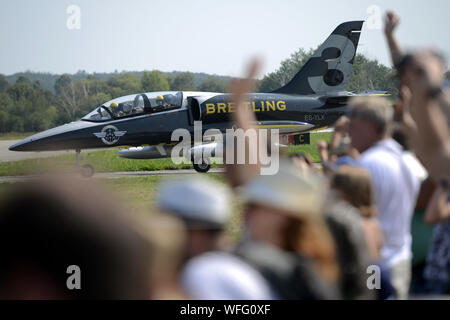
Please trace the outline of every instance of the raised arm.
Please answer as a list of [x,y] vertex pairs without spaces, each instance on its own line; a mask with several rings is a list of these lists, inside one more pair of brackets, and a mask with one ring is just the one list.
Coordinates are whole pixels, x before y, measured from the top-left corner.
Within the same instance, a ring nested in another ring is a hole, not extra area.
[[402,78],[402,83],[409,87],[411,94],[411,114],[417,126],[418,135],[416,152],[432,176],[436,179],[443,177],[450,177],[450,137],[448,113],[450,106],[450,100],[448,94],[444,93],[441,88],[445,67],[443,61],[432,50],[424,50],[413,53],[411,62],[406,68],[405,74]]
[[390,52],[393,65],[396,66],[400,61],[403,56],[403,51],[399,45],[397,40],[394,35],[394,32],[400,21],[399,17],[392,11],[387,11],[385,19],[385,26],[384,30]]
[[[246,95],[247,94],[254,91],[255,83],[254,79],[260,67],[260,62],[256,59],[249,64],[249,68],[246,77],[242,79],[233,79],[230,83],[230,87],[233,97],[233,102],[235,105],[235,111],[232,115],[232,119],[236,126],[246,131],[249,130],[256,130],[253,124],[257,121],[253,111],[246,107],[245,103]],[[226,163],[226,170],[225,175],[232,187],[236,187],[244,184],[256,175],[259,175],[260,165],[259,157],[256,164],[248,164],[249,152],[254,151],[256,149],[250,147],[248,139],[245,139],[245,150],[238,150],[235,142],[234,147],[234,156],[233,163]],[[237,156],[238,152],[245,152],[246,158],[246,164],[237,164]],[[225,154],[225,160],[227,160],[227,155]],[[257,155],[258,151],[256,147]],[[258,147],[259,143],[256,144]]]

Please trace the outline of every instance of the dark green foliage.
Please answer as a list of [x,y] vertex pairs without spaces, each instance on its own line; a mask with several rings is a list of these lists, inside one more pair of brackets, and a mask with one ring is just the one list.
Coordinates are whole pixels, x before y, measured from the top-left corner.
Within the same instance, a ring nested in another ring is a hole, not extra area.
[[283,86],[288,83],[299,70],[314,53],[313,48],[306,52],[304,49],[300,49],[292,54],[289,58],[282,61],[280,65],[279,69],[266,75],[260,82],[258,92],[270,92]]
[[376,60],[370,60],[361,54],[357,54],[355,58],[354,64],[347,88],[348,91],[352,91],[356,93],[366,90],[378,90],[387,91],[394,96],[397,96],[398,92],[395,79],[395,73],[393,69],[381,64]]
[[145,71],[142,77],[141,82],[142,88],[144,92],[161,91],[167,91],[170,89],[168,81],[166,77],[163,73],[160,72],[155,70],[150,72]]
[[2,74],[0,74],[0,93],[4,92],[9,87],[9,83],[6,77]]
[[203,81],[198,88],[199,91],[212,92],[227,92],[228,90],[228,86],[227,82],[215,76],[210,76],[210,77]]
[[17,80],[15,84],[11,86],[4,92],[0,94],[0,132],[32,132],[44,130],[54,125],[55,121],[58,117],[58,109],[54,106],[55,98],[50,92],[43,90],[38,82],[31,83],[28,78],[22,77]]
[[184,72],[176,75],[171,82],[170,87],[171,90],[180,91],[184,90],[188,91],[192,91],[196,89],[196,87],[194,81],[194,74],[193,74],[189,72]]

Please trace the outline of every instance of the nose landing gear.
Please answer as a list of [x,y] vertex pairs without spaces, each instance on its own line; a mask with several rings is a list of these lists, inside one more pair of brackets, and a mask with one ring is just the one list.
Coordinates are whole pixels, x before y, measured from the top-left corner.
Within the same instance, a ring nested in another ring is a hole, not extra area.
[[81,151],[80,149],[76,149],[76,166],[82,176],[88,178],[92,177],[95,171],[93,167],[91,166],[92,165],[86,164],[82,166],[81,163],[82,158],[80,153]]
[[192,161],[193,163],[194,170],[200,173],[205,173],[209,171],[211,167],[210,160],[211,159],[208,159],[202,158],[201,161]]

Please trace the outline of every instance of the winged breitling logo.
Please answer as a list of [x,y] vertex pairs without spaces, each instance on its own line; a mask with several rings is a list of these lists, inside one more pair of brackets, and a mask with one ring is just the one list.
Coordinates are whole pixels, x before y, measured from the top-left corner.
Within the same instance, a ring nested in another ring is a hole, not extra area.
[[122,131],[118,130],[115,126],[109,125],[103,128],[101,132],[93,133],[96,137],[101,139],[103,143],[107,144],[108,145],[112,145],[118,142],[121,136],[125,135],[127,131]]

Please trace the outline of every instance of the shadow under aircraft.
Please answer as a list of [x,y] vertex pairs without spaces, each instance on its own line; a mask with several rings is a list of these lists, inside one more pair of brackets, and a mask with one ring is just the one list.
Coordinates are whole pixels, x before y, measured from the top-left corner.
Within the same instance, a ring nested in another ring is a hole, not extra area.
[[[171,91],[161,92],[140,93],[117,98],[100,105],[81,119],[31,136],[13,145],[9,149],[15,151],[75,150],[77,154],[77,165],[80,166],[80,150],[84,149],[128,146],[128,149],[119,150],[118,155],[125,158],[140,159],[149,159],[170,157],[174,142],[171,138],[173,130],[183,128],[194,134],[194,122],[201,121],[203,134],[208,129],[217,129],[223,133],[233,126],[229,116],[235,109],[230,94],[205,92]],[[280,135],[285,135],[292,144],[298,142],[299,135],[321,128],[332,126],[336,120],[348,110],[347,102],[350,97],[362,95],[385,94],[381,92],[365,92],[356,94],[346,91],[346,86],[350,77],[362,28],[363,21],[350,21],[339,25],[308,60],[290,82],[273,92],[248,94],[246,104],[254,111],[257,121],[255,126],[261,128],[278,129]],[[196,171],[207,172],[210,167],[210,159],[205,157],[197,160],[190,156]],[[82,175],[91,176],[95,170],[89,165],[85,165],[81,169]],[[203,143],[200,148],[210,148],[209,143]]]

